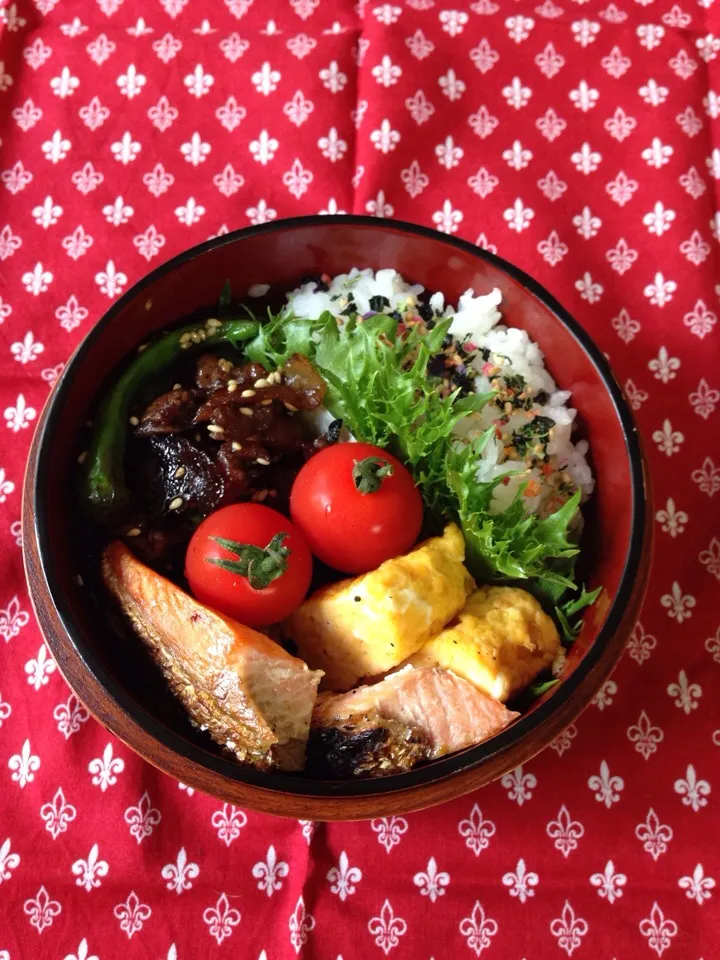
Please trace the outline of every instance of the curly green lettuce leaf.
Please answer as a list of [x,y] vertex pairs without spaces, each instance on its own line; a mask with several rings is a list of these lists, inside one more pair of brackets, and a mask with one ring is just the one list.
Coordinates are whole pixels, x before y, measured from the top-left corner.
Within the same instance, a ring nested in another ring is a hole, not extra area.
[[563,639],[566,645],[571,644],[577,637],[582,627],[583,618],[581,614],[596,601],[602,590],[601,586],[592,591],[587,591],[583,586],[575,589],[573,596],[563,604],[557,604],[554,611],[562,633]]

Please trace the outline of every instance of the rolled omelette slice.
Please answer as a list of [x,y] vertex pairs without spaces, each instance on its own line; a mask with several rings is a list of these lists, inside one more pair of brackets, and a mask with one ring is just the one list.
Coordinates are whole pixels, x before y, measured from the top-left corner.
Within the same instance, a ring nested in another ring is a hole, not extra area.
[[275,767],[286,770],[302,770],[312,711],[322,672],[313,671],[269,638],[199,603],[176,585],[141,563],[124,544],[116,540],[107,547],[101,560],[104,583],[116,599],[156,661],[175,696],[181,701],[193,723],[242,760],[263,769]]
[[347,692],[363,677],[374,677],[390,670],[415,652],[431,637],[439,631],[461,610],[474,586],[472,578],[464,565],[465,547],[461,532],[455,524],[448,524],[442,536],[426,540],[408,554],[386,561],[376,570],[356,578],[341,581],[318,590],[285,622],[284,631],[296,644],[298,653],[312,668],[324,671],[323,689]]
[[491,696],[503,701],[532,681],[540,671],[551,665],[560,647],[560,639],[555,624],[532,595],[521,589],[510,587],[484,586],[476,589],[454,621],[409,658],[408,663],[416,668],[436,666],[451,670]]

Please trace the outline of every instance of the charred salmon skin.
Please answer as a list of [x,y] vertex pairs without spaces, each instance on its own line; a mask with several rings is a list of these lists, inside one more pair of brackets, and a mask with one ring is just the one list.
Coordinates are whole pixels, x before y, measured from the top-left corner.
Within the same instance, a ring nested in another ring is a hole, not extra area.
[[134,630],[149,648],[173,692],[183,704],[193,723],[240,759],[263,769],[275,767],[286,770],[302,770],[310,722],[321,672],[312,670],[269,638],[205,606],[170,581],[141,563],[124,544],[116,540],[105,549],[101,563],[104,582],[132,623]]
[[309,754],[313,768],[324,761],[328,775],[343,777],[395,773],[409,769],[421,760],[431,760],[480,743],[502,730],[519,715],[451,671],[435,667],[407,667],[372,685],[362,686],[343,694],[320,694],[313,713]]

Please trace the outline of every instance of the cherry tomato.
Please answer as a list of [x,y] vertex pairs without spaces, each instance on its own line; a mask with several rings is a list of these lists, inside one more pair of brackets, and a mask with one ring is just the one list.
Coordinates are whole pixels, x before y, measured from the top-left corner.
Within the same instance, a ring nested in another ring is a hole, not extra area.
[[415,544],[421,527],[423,510],[422,499],[410,473],[396,458],[380,448],[366,443],[344,443],[327,447],[313,456],[298,473],[291,492],[290,509],[293,520],[303,533],[314,555],[333,568],[344,573],[361,573],[375,569],[384,561],[407,552]]
[[308,590],[312,572],[312,557],[302,533],[281,513],[259,504],[243,503],[224,507],[207,517],[197,528],[190,541],[186,556],[186,575],[193,595],[203,603],[251,627],[265,626],[285,618],[301,604]]

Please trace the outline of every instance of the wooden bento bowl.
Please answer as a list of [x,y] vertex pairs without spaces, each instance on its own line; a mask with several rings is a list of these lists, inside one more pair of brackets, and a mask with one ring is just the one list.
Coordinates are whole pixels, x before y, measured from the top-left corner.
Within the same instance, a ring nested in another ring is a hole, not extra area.
[[[409,224],[357,216],[318,216],[266,223],[210,240],[161,265],[119,299],[83,339],[53,391],[36,431],[28,464],[23,497],[23,547],[30,592],[41,629],[66,681],[98,721],[149,762],[186,784],[234,804],[299,819],[348,820],[404,813],[445,801],[481,787],[530,759],[575,720],[611,672],[633,627],[646,583],[650,552],[649,501],[641,449],[631,413],[605,359],[590,337],[538,283],[512,265],[462,240]],[[238,296],[254,284],[267,283],[275,290],[290,290],[303,276],[346,272],[352,267],[395,267],[405,278],[443,292],[452,303],[469,287],[480,293],[500,287],[504,321],[524,328],[541,345],[552,373],[562,388],[571,389],[582,435],[588,438],[597,486],[589,507],[583,543],[584,574],[590,586],[603,585],[601,599],[588,611],[582,633],[571,648],[562,682],[539,698],[517,722],[487,742],[397,776],[333,783],[280,773],[262,773],[237,762],[189,724],[140,642],[115,614],[101,589],[78,583],[76,487],[79,435],[96,408],[97,398],[119,365],[151,334],[216,301],[227,278]]]

